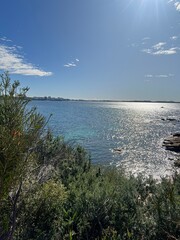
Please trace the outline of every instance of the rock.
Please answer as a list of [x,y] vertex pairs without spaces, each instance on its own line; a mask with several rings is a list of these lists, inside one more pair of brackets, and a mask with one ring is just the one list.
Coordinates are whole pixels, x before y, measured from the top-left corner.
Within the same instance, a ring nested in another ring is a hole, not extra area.
[[176,132],[178,133],[174,133],[173,136],[174,137],[180,137],[180,133]]
[[175,168],[176,167],[180,167],[180,159],[177,159],[174,163]]
[[165,139],[163,142],[163,146],[168,150],[178,152],[180,152],[180,133],[176,133],[174,134],[173,134]]
[[177,119],[173,118],[167,118],[168,121],[179,121]]
[[180,120],[175,118],[169,117],[167,118],[161,118],[162,121],[177,122],[180,122]]
[[122,149],[118,148],[115,148],[114,151],[115,152],[120,154],[121,152],[122,154]]

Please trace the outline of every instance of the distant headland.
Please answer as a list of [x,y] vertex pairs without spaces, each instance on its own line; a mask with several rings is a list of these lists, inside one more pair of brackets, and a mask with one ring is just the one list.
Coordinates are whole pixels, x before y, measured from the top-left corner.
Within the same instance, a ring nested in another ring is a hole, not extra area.
[[101,100],[95,99],[97,100],[91,99],[93,100],[89,99],[88,100],[86,99],[73,99],[58,97],[45,96],[43,97],[38,97],[32,96],[34,97],[26,97],[30,100],[34,100],[47,101],[81,101],[98,102],[135,102],[144,103],[142,102],[147,103],[180,103],[180,101],[164,100],[160,101],[156,100],[111,100],[105,99]]

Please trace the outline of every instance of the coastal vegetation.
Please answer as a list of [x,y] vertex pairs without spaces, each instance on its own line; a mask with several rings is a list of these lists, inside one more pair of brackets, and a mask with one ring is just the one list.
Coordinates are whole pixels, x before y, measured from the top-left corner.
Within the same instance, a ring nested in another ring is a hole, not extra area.
[[47,126],[47,120],[34,109],[27,108],[29,100],[26,96],[28,88],[21,88],[18,81],[11,83],[8,73],[3,73],[1,77],[0,90],[0,240],[48,240],[96,239],[111,240],[132,239],[170,239],[175,240],[180,238],[180,175],[176,173],[170,179],[164,178],[159,182],[151,178],[144,178],[141,174],[137,177],[131,176],[126,176],[123,170],[100,166],[91,164],[90,157],[81,146],[74,147],[66,143],[61,136],[55,138]]

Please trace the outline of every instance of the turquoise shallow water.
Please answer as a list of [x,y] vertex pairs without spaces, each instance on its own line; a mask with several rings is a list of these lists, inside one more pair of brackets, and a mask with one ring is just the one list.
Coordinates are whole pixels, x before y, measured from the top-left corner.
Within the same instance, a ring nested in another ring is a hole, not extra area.
[[[69,101],[32,101],[29,106],[36,106],[39,112],[48,117],[51,113],[53,114],[49,122],[49,125],[55,135],[63,135],[66,141],[68,141],[72,144],[80,144],[87,149],[91,156],[92,162],[102,164],[119,166],[123,166],[126,171],[134,173],[141,173],[158,177],[172,174],[173,166],[173,162],[167,159],[173,157],[177,154],[162,149],[162,142],[164,138],[174,132],[180,131],[180,121],[164,121],[161,119],[174,118],[180,120],[180,104],[174,103],[137,103],[103,102]],[[116,148],[121,148],[120,154],[113,150]]]

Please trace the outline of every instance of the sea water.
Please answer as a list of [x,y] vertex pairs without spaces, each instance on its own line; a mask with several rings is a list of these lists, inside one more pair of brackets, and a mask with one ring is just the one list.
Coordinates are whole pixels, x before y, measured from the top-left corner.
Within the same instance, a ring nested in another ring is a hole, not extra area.
[[48,118],[52,114],[48,124],[52,131],[56,135],[62,135],[69,144],[77,145],[78,144],[82,145],[90,155],[93,163],[108,165],[121,166],[128,172],[135,174],[141,173],[147,175],[152,175],[157,178],[162,176],[171,175],[174,170],[173,163],[170,159],[175,158],[177,154],[166,150],[162,146],[163,139],[172,133],[180,131],[180,104],[176,103],[164,103],[112,102],[76,101],[32,101],[29,106],[36,106],[38,111]]

